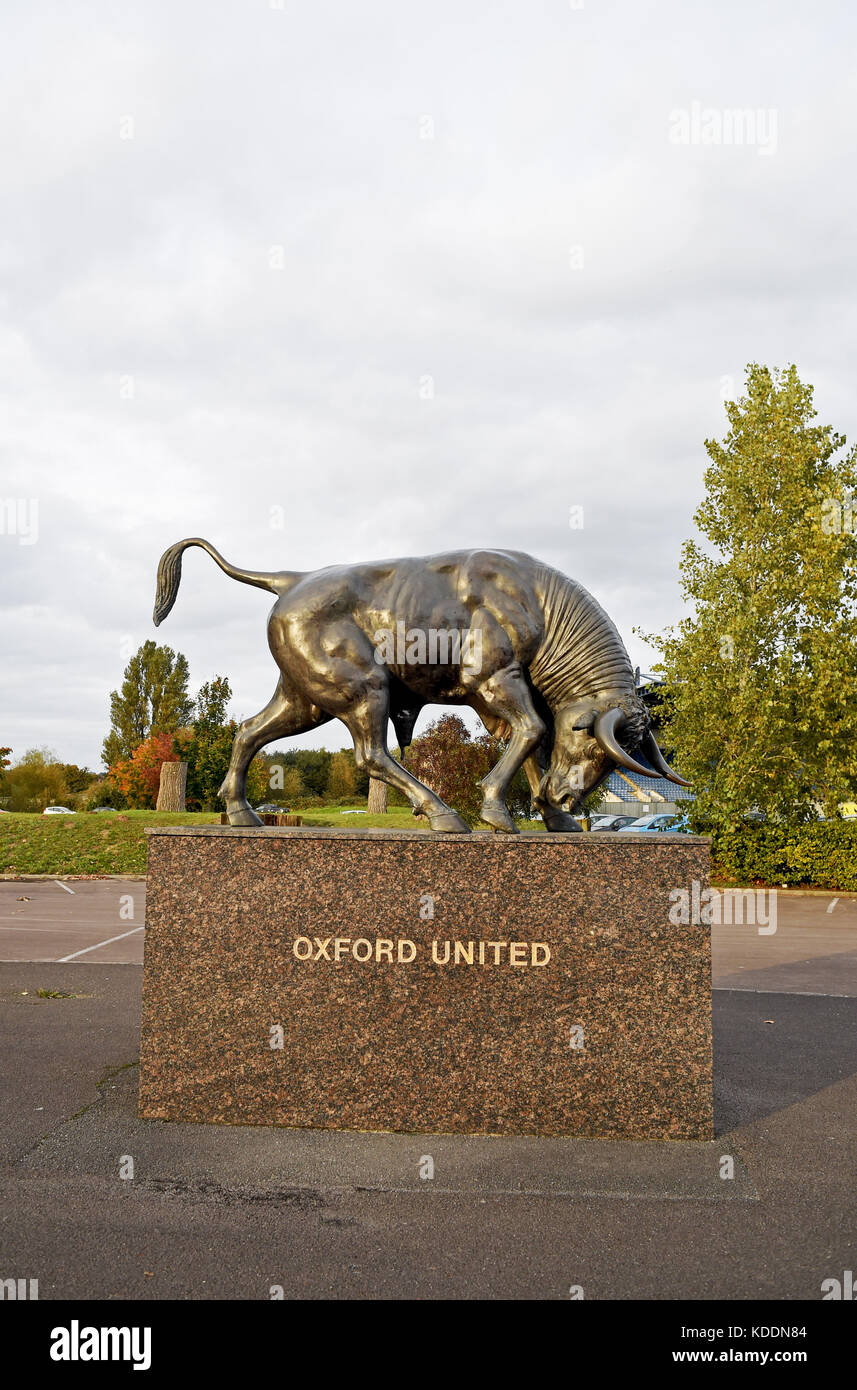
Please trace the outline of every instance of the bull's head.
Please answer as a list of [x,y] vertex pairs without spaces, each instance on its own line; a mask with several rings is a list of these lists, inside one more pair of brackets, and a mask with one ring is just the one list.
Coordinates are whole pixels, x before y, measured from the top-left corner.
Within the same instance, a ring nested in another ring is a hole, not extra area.
[[[667,763],[652,733],[648,711],[643,701],[633,692],[609,691],[576,701],[555,711],[553,745],[548,770],[542,780],[536,802],[540,810],[558,810],[572,814],[579,810],[585,798],[618,766],[644,777],[661,776],[681,786],[689,786]],[[632,756],[637,749],[647,761],[648,767]]]

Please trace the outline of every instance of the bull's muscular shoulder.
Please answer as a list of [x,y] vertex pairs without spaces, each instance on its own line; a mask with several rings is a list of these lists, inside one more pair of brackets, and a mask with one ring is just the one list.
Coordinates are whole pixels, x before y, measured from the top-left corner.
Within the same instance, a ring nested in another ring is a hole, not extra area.
[[542,635],[543,615],[536,591],[536,574],[539,562],[523,552],[500,550],[480,549],[458,554],[454,574],[458,598],[472,612],[479,609],[489,612],[513,639],[516,650],[521,656]]
[[494,591],[505,592],[519,600],[524,599],[534,591],[534,578],[538,562],[523,552],[487,549],[480,549],[461,553],[458,568],[458,583],[461,594],[479,600],[483,593]]

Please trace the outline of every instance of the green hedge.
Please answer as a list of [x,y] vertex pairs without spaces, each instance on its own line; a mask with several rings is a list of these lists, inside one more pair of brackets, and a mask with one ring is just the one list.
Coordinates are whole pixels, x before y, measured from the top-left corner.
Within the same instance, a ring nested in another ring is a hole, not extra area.
[[763,883],[772,886],[802,886],[844,891],[857,891],[857,821],[825,821],[795,825],[745,825],[735,832],[717,828],[711,832],[712,871],[719,880],[737,884]]

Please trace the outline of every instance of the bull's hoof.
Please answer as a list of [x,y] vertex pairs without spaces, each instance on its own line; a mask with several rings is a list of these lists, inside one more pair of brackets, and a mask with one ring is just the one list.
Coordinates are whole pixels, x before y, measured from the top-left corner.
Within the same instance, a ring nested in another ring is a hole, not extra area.
[[518,827],[503,803],[497,800],[483,801],[480,813],[481,821],[490,826],[493,830],[508,834],[515,834],[519,833]]
[[543,818],[547,831],[555,833],[570,833],[581,832],[581,827],[574,817],[563,811],[550,811],[543,814]]
[[227,812],[230,826],[243,827],[263,826],[263,821],[249,805],[229,810]]
[[432,831],[443,833],[470,833],[470,827],[454,812],[449,810],[429,815],[429,821]]

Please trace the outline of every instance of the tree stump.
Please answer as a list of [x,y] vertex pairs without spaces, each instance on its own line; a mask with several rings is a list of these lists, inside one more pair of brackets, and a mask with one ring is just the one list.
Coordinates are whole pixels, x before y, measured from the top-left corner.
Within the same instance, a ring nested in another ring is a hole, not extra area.
[[188,764],[184,762],[169,761],[163,763],[161,769],[159,791],[156,806],[156,811],[177,812],[184,812]]
[[387,783],[375,778],[370,778],[367,808],[369,814],[376,815],[382,815],[387,813],[388,788]]

